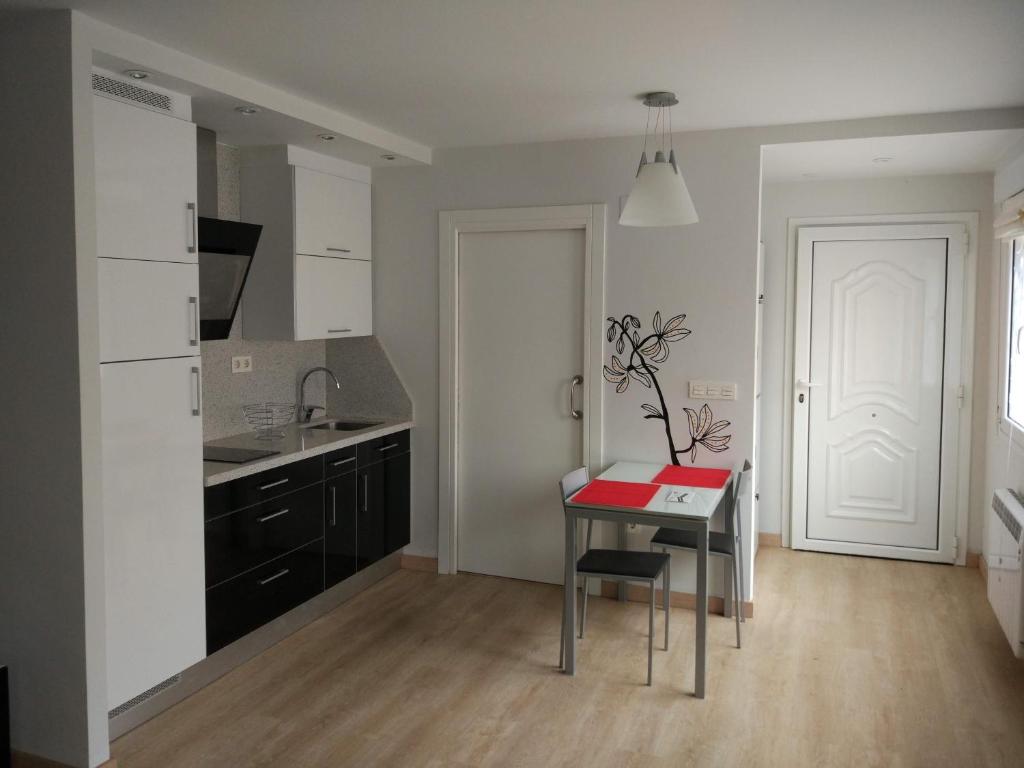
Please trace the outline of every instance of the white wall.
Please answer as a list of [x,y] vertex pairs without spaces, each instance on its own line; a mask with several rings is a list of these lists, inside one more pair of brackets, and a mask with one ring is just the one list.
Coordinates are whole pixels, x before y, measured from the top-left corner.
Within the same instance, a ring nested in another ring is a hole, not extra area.
[[[413,539],[408,552],[432,557],[437,552],[438,275],[438,210],[602,202],[609,206],[606,314],[636,313],[647,322],[654,311],[687,313],[692,336],[676,345],[661,374],[674,409],[693,404],[686,399],[686,381],[704,377],[735,381],[739,386],[739,401],[717,404],[716,413],[732,421],[732,450],[700,463],[727,465],[752,451],[753,332],[761,144],[1024,126],[1024,109],[874,119],[824,124],[696,132],[676,135],[674,144],[701,220],[697,225],[672,229],[628,229],[616,224],[619,197],[629,192],[640,147],[638,137],[436,151],[433,167],[374,169],[374,327],[413,400],[417,426],[413,440]],[[665,460],[663,442],[656,428],[638,418],[641,396],[633,389],[621,396],[605,387],[605,462],[623,458]],[[691,589],[692,575],[683,568],[674,569],[676,589]],[[782,349],[765,348],[765,356],[782,355]]]
[[[972,436],[972,480],[968,549],[980,552],[984,489],[984,463],[988,401],[989,323],[987,303],[991,265],[991,207],[993,179],[991,173],[903,178],[829,180],[765,184],[762,195],[762,237],[765,244],[766,293],[764,349],[783,350],[785,341],[786,292],[795,275],[787,275],[789,218],[889,214],[978,212],[980,221],[977,286],[979,311],[976,318],[975,383],[972,392],[975,420]],[[783,424],[785,360],[781,354],[766,353],[764,361],[761,482],[760,527],[764,532],[779,533],[788,514],[789,500],[783,498],[783,473],[788,471],[782,449],[783,434],[789,425]]]
[[[987,430],[986,483],[979,495],[981,501],[987,508],[994,489],[1010,487],[1024,493],[1024,435],[1018,432],[1011,441],[1009,425],[1001,426],[995,422],[995,408],[1000,402],[1003,383],[1000,374],[1000,346],[1003,342],[1001,331],[1005,320],[1006,302],[1001,299],[1006,284],[1002,278],[1008,263],[1006,245],[997,241],[994,252],[993,265],[987,286],[988,295],[986,307],[992,332],[989,339],[989,407],[986,412],[985,425]],[[1020,146],[1016,155],[1011,155],[996,173],[994,183],[994,204],[996,208],[1007,198],[1024,189],[1024,146]],[[982,224],[991,228],[991,218]]]
[[6,280],[0,283],[0,356],[7,370],[0,380],[0,400],[5,406],[5,438],[0,473],[0,660],[10,666],[13,748],[76,766],[96,765],[108,757],[106,703],[103,533],[100,500],[98,335],[89,67],[92,51],[78,38],[76,16],[66,11],[9,13],[0,15],[0,97],[5,115],[0,122],[0,163],[4,176],[0,197]]

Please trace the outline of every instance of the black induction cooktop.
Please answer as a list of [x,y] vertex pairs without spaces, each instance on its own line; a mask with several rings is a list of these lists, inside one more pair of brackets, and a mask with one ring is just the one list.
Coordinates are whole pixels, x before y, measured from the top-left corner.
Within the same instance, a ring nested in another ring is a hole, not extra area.
[[279,454],[280,452],[275,450],[204,446],[203,453],[203,461],[213,461],[225,463],[241,464]]

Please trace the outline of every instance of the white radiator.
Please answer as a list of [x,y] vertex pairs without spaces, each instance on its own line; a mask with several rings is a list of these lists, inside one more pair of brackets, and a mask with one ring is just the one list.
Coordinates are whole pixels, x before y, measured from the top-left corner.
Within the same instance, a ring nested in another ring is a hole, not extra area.
[[1024,588],[1022,564],[1022,530],[1024,526],[1024,503],[1017,493],[1008,489],[998,489],[994,494],[987,524],[985,555],[988,574],[988,598],[1016,656],[1024,658],[1024,631],[1022,631]]

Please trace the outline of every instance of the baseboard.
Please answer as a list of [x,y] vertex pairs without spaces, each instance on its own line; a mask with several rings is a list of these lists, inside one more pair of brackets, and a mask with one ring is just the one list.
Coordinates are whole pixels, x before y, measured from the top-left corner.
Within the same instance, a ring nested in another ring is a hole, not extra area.
[[[670,604],[674,607],[695,610],[696,606],[696,595],[692,593],[675,591],[670,591]],[[628,584],[627,589],[627,600],[646,603],[649,599],[649,589],[645,586],[637,584]],[[709,613],[725,615],[725,602],[723,598],[718,596],[708,596],[708,607]],[[618,598],[618,583],[610,581],[601,581],[601,596],[608,598]],[[743,616],[747,618],[753,618],[753,601],[744,601],[743,606]],[[660,605],[662,589],[655,589],[656,603]]]
[[987,562],[984,557],[978,557],[978,569],[984,583],[987,585],[988,575],[988,569]]
[[[72,766],[24,752],[15,751],[11,753],[12,760],[11,764],[12,768],[72,768]],[[97,766],[97,768],[117,768],[117,763],[116,759],[112,758]]]
[[969,568],[980,568],[980,553],[976,552],[968,551],[965,557],[965,566]]
[[409,570],[436,573],[438,572],[438,559],[435,557],[430,557],[414,555],[402,554],[400,568]]
[[781,533],[775,533],[759,532],[758,537],[758,543],[759,547],[782,547],[782,537]]

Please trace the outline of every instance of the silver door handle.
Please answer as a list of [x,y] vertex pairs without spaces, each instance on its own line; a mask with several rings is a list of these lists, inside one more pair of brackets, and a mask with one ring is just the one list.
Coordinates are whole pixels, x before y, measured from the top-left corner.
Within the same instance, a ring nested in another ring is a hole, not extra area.
[[201,416],[202,403],[200,371],[199,367],[194,366],[190,368],[193,379],[193,399],[192,416]]
[[351,457],[332,462],[331,466],[336,467],[355,461],[357,457]]
[[198,346],[199,342],[199,318],[198,297],[189,295],[188,300],[190,315],[190,325],[189,346]]
[[810,388],[823,386],[823,384],[819,382],[814,382],[807,380],[803,379],[799,379],[795,382],[797,386],[805,388]]
[[290,569],[285,568],[273,575],[264,579],[258,580],[258,584],[261,586],[265,585],[273,581],[286,575],[290,572]]
[[368,475],[364,473],[363,478],[363,497],[362,512],[367,512],[368,506]]
[[351,249],[330,247],[326,247],[327,252],[328,251],[344,253],[351,253]]
[[288,508],[284,508],[276,512],[257,518],[257,523],[263,523],[286,514],[291,510]]
[[399,447],[399,443],[393,443],[388,445],[377,448],[379,452],[383,452]]
[[350,328],[344,328],[340,329],[328,329],[327,333],[348,333],[353,330]]
[[336,523],[336,486],[332,485],[331,489],[332,497],[331,523],[331,527],[335,527]]
[[578,389],[583,383],[584,379],[581,375],[577,375],[572,378],[569,393],[569,409],[570,415],[573,419],[578,420],[582,419],[583,415],[582,410],[577,410],[575,407],[575,395]]
[[196,203],[190,202],[185,205],[191,216],[191,242],[187,249],[187,253],[195,253],[197,250],[197,245],[198,237],[197,230],[198,226],[197,221],[197,208]]
[[266,490],[285,484],[289,482],[290,478],[285,478],[280,480],[269,483],[258,487],[258,490],[262,491]]

